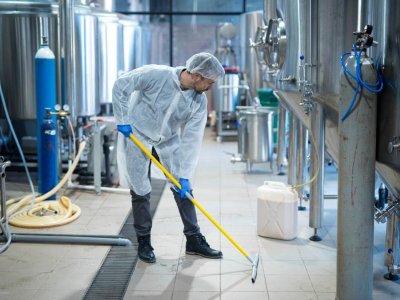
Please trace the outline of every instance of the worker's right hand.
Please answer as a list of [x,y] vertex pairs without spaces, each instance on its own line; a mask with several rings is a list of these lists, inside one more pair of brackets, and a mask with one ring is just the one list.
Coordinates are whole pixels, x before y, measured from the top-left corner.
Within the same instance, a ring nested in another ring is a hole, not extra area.
[[118,131],[122,133],[125,137],[129,138],[131,133],[133,133],[131,126],[132,125],[117,125],[117,127]]
[[191,186],[189,180],[190,179],[181,178],[180,177],[179,182],[181,186],[181,189],[179,190],[180,196],[183,199],[187,198],[186,197],[186,193],[187,191],[190,195],[191,193]]

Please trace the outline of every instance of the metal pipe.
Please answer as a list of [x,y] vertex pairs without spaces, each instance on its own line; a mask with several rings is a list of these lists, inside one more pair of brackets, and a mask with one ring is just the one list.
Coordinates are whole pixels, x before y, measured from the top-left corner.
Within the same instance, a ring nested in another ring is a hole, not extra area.
[[75,46],[74,31],[75,27],[74,23],[74,0],[60,0],[59,11],[60,21],[59,26],[61,49],[61,56],[64,61],[62,73],[62,78],[64,78],[64,92],[65,97],[62,102],[68,104],[70,108],[70,118],[74,125],[76,125],[76,115],[77,105],[75,89]]
[[309,226],[313,228],[321,228],[322,224],[324,201],[324,161],[325,159],[324,155],[325,147],[325,127],[324,112],[322,107],[319,103],[314,101],[311,113],[311,129],[312,141],[310,167],[310,176],[314,176],[318,173],[316,178],[310,185],[310,213]]
[[[339,164],[338,195],[337,272],[336,299],[340,300],[353,299],[359,299],[372,300],[373,280],[373,254],[374,220],[374,202],[376,139],[377,95],[362,88],[357,98],[357,104],[345,120],[339,123]],[[355,91],[355,83],[342,72],[340,79],[340,89],[339,116],[343,116],[347,112]],[[376,73],[372,60],[362,55],[362,77],[365,82],[376,82]],[[351,72],[355,74],[356,58],[352,54],[345,62]]]
[[0,253],[2,253],[8,249],[12,241],[11,233],[9,232],[8,224],[6,206],[6,190],[5,179],[6,175],[5,170],[11,163],[10,161],[5,161],[4,163],[4,158],[0,156],[0,200],[1,204],[0,225],[0,237],[4,238],[4,244],[0,246]]
[[[94,185],[96,194],[99,195],[101,194],[101,159],[102,155],[101,150],[101,129],[97,122],[96,122],[94,126],[93,127],[93,146],[92,151],[93,169]],[[105,126],[102,127],[105,128]]]
[[298,120],[293,112],[290,112],[289,134],[289,138],[288,153],[289,151],[288,160],[288,184],[291,185],[295,185],[296,183],[296,169],[297,153],[295,149],[296,149],[297,141],[298,135],[297,137],[298,128],[300,125]]
[[318,1],[314,1],[310,0],[309,5],[309,16],[312,17],[308,19],[309,25],[308,31],[309,33],[307,47],[307,55],[311,56],[309,62],[313,67],[307,68],[307,74],[308,78],[310,78],[310,81],[313,85],[314,92],[318,92],[319,73],[318,69],[319,53],[319,40],[318,29],[319,25],[318,22],[318,18],[312,16],[318,16]]
[[132,242],[128,239],[117,236],[103,236],[75,235],[61,235],[57,234],[53,235],[49,234],[36,235],[32,234],[12,234],[12,242],[31,243],[40,243],[63,244],[75,244],[98,245],[125,246],[131,246]]
[[389,10],[390,12],[389,1],[387,0],[383,0],[383,11],[382,15],[383,23],[382,29],[383,28],[381,37],[381,41],[378,41],[382,44],[380,45],[381,51],[381,62],[382,68],[385,68],[387,64],[387,57],[386,59],[387,53],[387,43],[389,28],[389,23],[388,20],[387,22]]
[[277,165],[277,171],[278,175],[285,175],[284,168],[285,161],[286,157],[286,116],[287,112],[286,110],[280,102],[279,114],[278,119],[278,136],[277,155],[277,159],[276,163]]
[[[385,279],[394,280],[398,279],[396,268],[400,263],[400,243],[399,245],[400,240],[399,238],[400,232],[399,227],[400,229],[400,218],[398,214],[394,211],[387,219],[386,234],[385,251],[385,255],[384,262],[388,269],[389,273],[385,275]],[[393,199],[392,194],[389,198],[389,205],[393,203]]]
[[365,24],[364,17],[364,13],[365,5],[364,1],[366,0],[358,0],[357,7],[357,32],[361,32],[362,31]]
[[266,24],[268,24],[270,19],[277,19],[277,0],[264,0],[264,11],[263,16],[265,25]]
[[[104,187],[100,187],[100,190],[104,192],[111,192],[116,193],[129,194],[131,190],[127,189],[120,188]],[[97,193],[98,188],[94,186],[88,185],[82,185],[74,184],[71,182],[68,183],[68,188],[76,189],[89,190],[96,191]]]
[[[296,157],[296,185],[301,185],[305,183],[305,178],[306,178],[305,174],[306,158],[306,134],[307,136],[305,125],[304,127],[301,123],[298,127],[297,135],[296,152],[297,152]],[[304,188],[305,187],[301,186],[297,188],[300,200],[300,207],[302,207],[302,200],[304,192]]]
[[[0,234],[0,240],[6,242],[5,246],[0,247],[0,253],[4,252],[7,249],[11,242],[34,243],[54,243],[77,244],[100,245],[127,246],[131,246],[132,244],[130,240],[120,236],[104,235],[106,236],[94,235],[62,235],[58,234],[54,235],[50,234],[14,234],[8,231],[7,218],[5,190],[5,176],[6,178],[5,168],[10,165],[9,161],[2,163],[0,157],[0,198],[2,210],[1,214],[0,227],[2,231]],[[83,151],[84,146],[83,144],[82,149]]]
[[5,222],[6,220],[7,215],[6,214],[6,201],[5,186],[6,188],[5,179],[6,175],[5,170],[11,163],[10,161],[3,161],[3,157],[0,157],[0,177],[1,183],[0,182],[1,191],[0,189],[1,196],[0,194],[1,208],[0,222]]

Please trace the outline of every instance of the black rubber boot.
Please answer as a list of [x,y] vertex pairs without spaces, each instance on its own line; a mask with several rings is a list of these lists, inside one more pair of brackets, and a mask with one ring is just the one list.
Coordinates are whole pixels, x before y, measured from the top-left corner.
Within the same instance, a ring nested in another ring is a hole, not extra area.
[[156,258],[153,251],[154,250],[152,246],[151,247],[150,234],[146,236],[138,237],[139,246],[138,247],[138,255],[141,260],[147,263],[154,263],[156,262]]
[[187,236],[186,249],[186,254],[197,255],[203,256],[203,257],[216,259],[217,258],[222,258],[223,255],[221,251],[215,250],[211,248],[210,247],[205,238],[202,234],[198,233],[200,234],[190,235],[192,236]]

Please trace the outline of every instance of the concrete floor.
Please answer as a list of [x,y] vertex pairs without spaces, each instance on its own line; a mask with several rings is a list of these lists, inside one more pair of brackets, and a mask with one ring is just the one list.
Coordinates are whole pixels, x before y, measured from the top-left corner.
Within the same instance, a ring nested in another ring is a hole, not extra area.
[[[185,244],[180,217],[171,193],[166,186],[153,221],[152,240],[158,262],[151,265],[138,261],[124,299],[246,299],[295,300],[310,299],[334,299],[336,286],[336,200],[325,200],[324,225],[319,231],[324,241],[316,243],[308,239],[314,232],[308,225],[308,210],[299,213],[298,228],[298,237],[291,241],[274,240],[257,236],[257,205],[256,190],[265,180],[286,181],[286,177],[273,175],[268,163],[255,165],[253,173],[247,175],[245,163],[231,164],[229,152],[236,152],[237,142],[216,143],[214,132],[207,128],[199,162],[193,183],[196,198],[209,212],[239,243],[250,254],[260,253],[261,258],[256,284],[251,283],[251,265],[199,211],[198,215],[201,229],[212,247],[222,249],[225,258],[218,260],[211,260],[185,254]],[[81,299],[110,248],[106,246],[23,244],[13,243],[7,251],[0,255],[0,299],[69,299]],[[12,228],[13,232],[55,233],[70,234],[118,234],[130,208],[130,196],[107,193],[97,196],[93,193],[73,190],[64,191],[83,211],[82,216],[70,225],[42,230],[32,230]],[[400,299],[400,282],[390,282],[382,278],[386,271],[383,261],[385,225],[375,224],[374,270],[374,300]],[[336,194],[337,184],[336,171],[333,166],[326,169],[325,194]],[[10,198],[27,191],[27,186],[9,182],[6,195]]]

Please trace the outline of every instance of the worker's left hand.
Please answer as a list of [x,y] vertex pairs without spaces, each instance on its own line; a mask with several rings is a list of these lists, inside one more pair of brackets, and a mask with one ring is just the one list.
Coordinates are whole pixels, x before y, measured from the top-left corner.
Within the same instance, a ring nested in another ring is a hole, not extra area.
[[180,177],[179,181],[181,188],[179,192],[182,199],[186,198],[185,194],[187,191],[190,195],[191,193],[191,188],[189,179],[181,178]]

